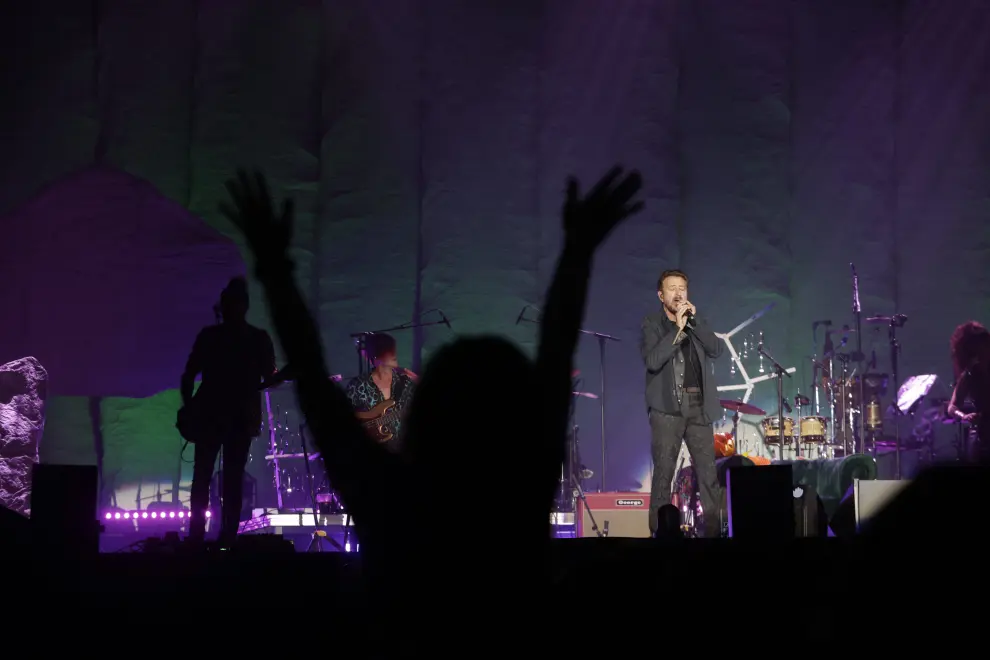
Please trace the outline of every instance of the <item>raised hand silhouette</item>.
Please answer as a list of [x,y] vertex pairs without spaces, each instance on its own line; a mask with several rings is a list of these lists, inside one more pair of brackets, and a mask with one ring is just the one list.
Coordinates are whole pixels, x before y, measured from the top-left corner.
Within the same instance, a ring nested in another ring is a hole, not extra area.
[[245,170],[238,170],[236,178],[228,180],[225,184],[234,206],[223,202],[219,203],[219,210],[226,217],[242,232],[251,250],[260,261],[266,259],[284,255],[288,249],[292,234],[294,209],[292,199],[285,199],[280,215],[276,213],[266,178],[259,171],[249,175]]
[[621,166],[616,165],[598,181],[588,194],[581,198],[579,188],[579,182],[573,177],[568,179],[566,197],[563,209],[563,219],[566,241],[572,247],[588,253],[593,252],[620,222],[644,209],[643,201],[630,202],[639,191],[642,185],[642,178],[636,170],[626,175],[616,184],[623,171]]

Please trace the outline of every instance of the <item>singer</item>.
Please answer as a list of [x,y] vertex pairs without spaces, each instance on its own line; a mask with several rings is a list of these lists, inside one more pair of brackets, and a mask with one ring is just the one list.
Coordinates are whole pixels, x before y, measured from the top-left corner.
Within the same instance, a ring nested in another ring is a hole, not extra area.
[[388,425],[388,430],[394,437],[388,444],[394,445],[399,435],[402,417],[413,395],[418,376],[410,370],[399,367],[396,340],[389,334],[370,334],[365,341],[365,356],[374,367],[368,374],[351,379],[345,393],[356,412],[369,411],[381,402],[391,399],[395,401],[398,415]]
[[686,442],[696,474],[704,516],[703,525],[698,527],[707,538],[721,536],[720,508],[721,494],[717,478],[712,423],[721,413],[716,384],[709,363],[721,355],[722,343],[701,317],[696,316],[696,307],[688,300],[688,277],[682,270],[665,270],[657,282],[657,294],[662,306],[662,311],[647,315],[642,321],[640,349],[646,368],[646,402],[652,435],[651,448],[653,467],[649,520],[651,534],[657,534],[659,508],[670,503],[671,485],[682,440]]

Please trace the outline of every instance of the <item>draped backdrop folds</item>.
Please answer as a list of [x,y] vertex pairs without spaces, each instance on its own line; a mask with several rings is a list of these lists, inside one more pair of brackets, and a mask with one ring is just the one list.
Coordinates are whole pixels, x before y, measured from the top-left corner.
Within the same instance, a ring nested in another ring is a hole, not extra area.
[[[853,322],[851,262],[857,267],[863,316],[905,313],[899,376],[938,373],[943,397],[951,386],[948,340],[957,322],[990,317],[990,4],[976,0],[766,0],[727,3],[720,0],[367,0],[144,0],[5,4],[1,17],[17,34],[2,45],[0,211],[8,235],[26,207],[49,209],[44,231],[57,236],[60,210],[37,200],[64,194],[82,170],[121,171],[223,236],[202,241],[233,240],[249,262],[242,239],[217,211],[225,180],[239,165],[264,169],[278,192],[296,199],[298,281],[318,317],[332,371],[350,376],[358,363],[350,333],[448,317],[452,323],[396,333],[403,362],[418,370],[436,348],[460,334],[499,333],[533,353],[536,325],[515,322],[524,305],[540,305],[562,243],[559,216],[566,175],[575,174],[587,186],[616,161],[643,172],[646,210],[615,231],[597,257],[584,327],[619,338],[604,345],[608,489],[643,487],[650,456],[638,340],[640,317],[656,308],[655,283],[661,270],[680,267],[689,273],[691,299],[719,332],[726,332],[764,308],[771,309],[732,339],[739,352],[758,339],[785,366],[797,368],[784,393],[810,392],[812,355],[822,353],[824,320],[832,320],[835,342],[861,343],[874,371],[891,372],[887,327],[864,324],[860,338],[839,328]],[[54,370],[42,459],[54,462],[94,462],[94,433],[101,435],[104,477],[125,507],[165,487],[179,469],[188,478],[173,425],[181,363],[157,368],[133,379],[162,384],[152,396],[59,387],[87,379]],[[132,326],[127,315],[168,316],[161,296],[137,306],[111,304],[95,290],[86,305],[76,286],[70,302],[58,288],[30,290],[43,304]],[[177,287],[189,287],[200,266],[210,272],[202,286],[220,287],[225,279],[197,242],[164,247],[155,259],[174,258]],[[575,411],[585,463],[601,475],[600,410],[595,399],[581,398]],[[48,269],[42,249],[7,245],[8,292]],[[10,295],[0,338],[0,363],[17,358],[2,332],[21,333],[38,302]],[[577,356],[581,390],[599,394],[601,346],[585,335]],[[104,217],[88,233],[68,207],[78,250],[107,249]],[[506,467],[506,485],[527,449],[509,438],[491,454]],[[485,372],[498,364],[465,365],[465,383],[485,406]],[[755,385],[748,400],[774,414],[776,387],[768,380]],[[253,281],[252,321],[269,328],[264,296]],[[722,385],[744,383],[726,355],[714,367]],[[114,291],[141,286],[136,273],[119,272]],[[156,351],[131,337],[120,340],[129,352]],[[202,324],[210,323],[213,288],[203,297]],[[744,361],[751,378],[762,374],[751,349]],[[86,323],[78,324],[71,344],[85,346]],[[95,431],[91,396],[104,396]],[[260,458],[250,468],[261,481],[269,478]],[[119,230],[116,247],[128,251],[128,230]],[[92,208],[117,208],[86,193]],[[15,342],[19,353],[51,350]],[[149,223],[122,213],[117,223]],[[174,340],[191,347],[194,333]]]

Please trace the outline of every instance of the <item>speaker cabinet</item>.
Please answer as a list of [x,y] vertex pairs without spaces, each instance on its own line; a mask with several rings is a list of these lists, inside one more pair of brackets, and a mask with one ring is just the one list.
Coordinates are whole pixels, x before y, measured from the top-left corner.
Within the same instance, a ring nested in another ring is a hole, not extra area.
[[651,536],[649,528],[649,494],[637,492],[605,492],[601,493],[586,493],[587,508],[582,500],[578,499],[576,514],[577,537],[595,537],[599,535],[594,528],[595,524],[601,534],[608,537],[647,538]]
[[769,465],[765,466],[737,466],[729,468],[726,479],[728,507],[729,536],[733,538],[750,539],[777,539],[794,538],[796,529],[795,508],[792,479],[792,469],[790,465]]
[[37,541],[46,544],[48,548],[57,548],[69,553],[98,554],[100,525],[97,517],[98,473],[96,466],[34,464],[33,469],[32,515],[31,522]]

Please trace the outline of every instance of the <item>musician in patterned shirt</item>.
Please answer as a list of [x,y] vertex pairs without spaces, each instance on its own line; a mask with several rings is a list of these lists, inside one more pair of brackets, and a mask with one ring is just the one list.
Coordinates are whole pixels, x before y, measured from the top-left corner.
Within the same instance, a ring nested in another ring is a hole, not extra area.
[[386,334],[374,334],[366,336],[365,345],[365,355],[373,367],[369,373],[352,379],[347,386],[346,394],[355,412],[367,412],[383,401],[391,399],[396,402],[395,414],[389,416],[385,428],[392,436],[388,444],[394,444],[398,438],[403,414],[414,393],[418,376],[410,370],[398,367],[396,339]]

